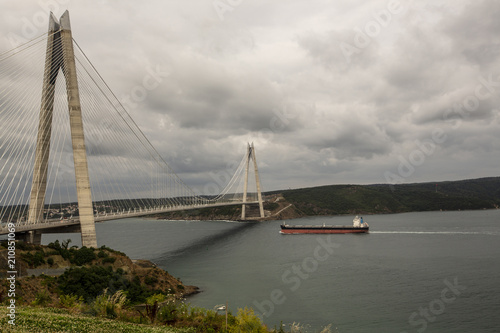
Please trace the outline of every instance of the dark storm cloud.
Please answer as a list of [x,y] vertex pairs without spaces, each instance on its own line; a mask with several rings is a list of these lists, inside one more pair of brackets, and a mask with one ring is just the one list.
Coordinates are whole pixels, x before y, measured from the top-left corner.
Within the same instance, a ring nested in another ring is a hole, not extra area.
[[[168,115],[170,121],[181,127],[190,128],[222,128],[229,132],[236,131],[257,131],[267,126],[273,109],[278,105],[280,97],[270,83],[251,75],[242,75],[236,76],[225,72],[223,68],[218,68],[220,71],[200,66],[195,70],[190,68],[185,72],[178,69],[169,79],[176,82],[164,86],[152,92],[151,97],[148,101],[150,108],[161,114]],[[177,89],[169,90],[175,85]]]
[[[74,0],[56,10],[59,17],[66,7],[70,9],[74,37],[147,137],[172,168],[198,189],[212,181],[214,173],[227,171],[240,160],[246,149],[246,142],[254,141],[265,190],[331,183],[362,183],[385,182],[384,172],[396,172],[401,158],[407,159],[423,142],[432,141],[436,148],[405,182],[498,175],[494,165],[500,153],[498,144],[500,88],[500,36],[500,5],[492,1],[399,1],[402,9],[381,20],[380,12],[389,11],[391,1],[290,1],[284,2],[244,1],[220,17],[209,0],[191,3],[151,1],[140,5],[134,2],[107,0],[92,5]],[[4,3],[1,26],[3,32],[15,32],[21,36],[26,22],[33,22],[33,15],[42,10],[38,2]],[[102,154],[127,156],[127,151],[116,146],[119,142],[108,142],[99,149]],[[374,26],[368,45],[355,44],[360,32]],[[436,143],[431,133],[440,130],[446,139]],[[2,52],[10,48],[8,39],[1,39]],[[162,73],[155,82],[149,79],[155,69]],[[357,47],[353,54],[346,53],[346,45]],[[457,158],[461,163],[449,163]]]

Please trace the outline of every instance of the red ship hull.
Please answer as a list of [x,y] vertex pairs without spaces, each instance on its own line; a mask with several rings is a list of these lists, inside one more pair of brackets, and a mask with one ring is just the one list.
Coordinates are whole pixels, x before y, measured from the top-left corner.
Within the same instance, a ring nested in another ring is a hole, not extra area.
[[359,233],[369,233],[369,227],[362,227],[340,226],[297,226],[281,225],[281,233],[284,234],[336,234]]

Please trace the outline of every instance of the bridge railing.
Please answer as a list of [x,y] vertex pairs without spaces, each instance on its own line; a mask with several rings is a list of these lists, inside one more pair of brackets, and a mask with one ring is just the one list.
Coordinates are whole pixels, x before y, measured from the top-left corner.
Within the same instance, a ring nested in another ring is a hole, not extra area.
[[[141,209],[136,211],[124,212],[117,212],[101,214],[97,214],[94,218],[95,222],[101,222],[119,219],[144,216],[164,213],[177,211],[198,209],[207,208],[236,205],[241,205],[243,202],[223,202],[221,203],[204,204],[200,203],[192,205],[176,206],[167,207],[163,206],[154,207],[147,209]],[[27,223],[25,222],[15,223],[16,232],[24,232],[34,230],[55,228],[79,224],[80,222],[79,218],[77,216],[68,218],[47,219],[34,223]],[[4,235],[9,233],[7,226],[7,222],[2,222],[0,229],[0,235]],[[258,201],[247,201],[246,204],[258,204]]]

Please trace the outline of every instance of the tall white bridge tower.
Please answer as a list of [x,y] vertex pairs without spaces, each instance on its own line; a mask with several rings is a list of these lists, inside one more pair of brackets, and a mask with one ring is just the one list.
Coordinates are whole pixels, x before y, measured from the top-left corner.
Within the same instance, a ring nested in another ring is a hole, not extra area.
[[[69,14],[67,10],[58,20],[50,13],[48,34],[34,39],[0,55],[0,122],[5,130],[0,133],[0,236],[12,233],[10,225],[15,225],[16,238],[40,245],[42,233],[81,233],[82,246],[97,247],[95,222],[165,213],[175,211],[241,205],[241,220],[256,219],[248,216],[248,205],[258,204],[260,218],[265,217],[261,187],[254,145],[248,143],[246,153],[225,188],[217,195],[200,194],[187,186],[165,161],[133,120],[72,37]],[[255,176],[256,188],[249,191],[249,179],[252,172]]]
[[[65,77],[74,165],[82,241],[82,246],[97,247],[92,200],[84,135],[80,99],[70,23],[69,12],[65,11],[58,22],[52,13],[50,14],[46,56],[43,84],[42,98],[40,111],[38,133],[36,148],[32,187],[30,196],[28,222],[32,224],[37,223],[43,219],[44,206],[47,182],[47,175],[52,126],[55,87],[58,74],[61,68]],[[39,243],[42,235],[33,231],[29,233],[31,242]]]

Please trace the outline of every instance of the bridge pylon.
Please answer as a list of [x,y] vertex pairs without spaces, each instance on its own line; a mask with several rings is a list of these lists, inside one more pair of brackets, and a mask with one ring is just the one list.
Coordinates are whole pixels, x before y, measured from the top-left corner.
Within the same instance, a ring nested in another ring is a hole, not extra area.
[[[42,223],[47,182],[47,176],[49,156],[56,81],[60,68],[65,78],[74,164],[82,246],[91,247],[97,247],[92,201],[81,109],[73,44],[72,34],[70,25],[69,12],[65,11],[58,22],[54,15],[50,12],[47,46],[41,103],[34,168],[28,215],[28,224]],[[31,241],[39,243],[42,237],[32,237]]]
[[255,175],[257,193],[259,206],[260,216],[261,218],[265,217],[264,213],[263,204],[260,181],[256,159],[255,153],[255,149],[253,143],[247,145],[247,150],[246,163],[244,185],[242,210],[241,219],[244,220],[246,219],[246,206],[247,198],[248,182],[249,174],[250,160],[253,160],[254,171]]

